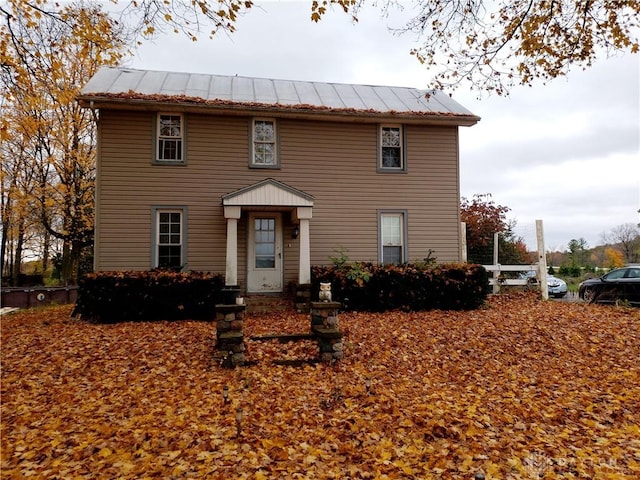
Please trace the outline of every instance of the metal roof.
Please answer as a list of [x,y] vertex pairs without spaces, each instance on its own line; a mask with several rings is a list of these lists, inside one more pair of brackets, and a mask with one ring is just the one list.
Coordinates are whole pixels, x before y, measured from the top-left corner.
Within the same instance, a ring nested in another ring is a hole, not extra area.
[[249,105],[288,110],[300,107],[308,111],[316,109],[327,112],[382,114],[409,116],[457,116],[466,117],[466,124],[472,124],[480,119],[442,92],[431,91],[427,99],[427,91],[414,88],[313,82],[185,73],[141,70],[126,68],[102,67],[90,80],[82,90],[78,99],[88,101],[93,99],[127,101],[135,100],[163,102],[193,102],[201,104],[236,106]]

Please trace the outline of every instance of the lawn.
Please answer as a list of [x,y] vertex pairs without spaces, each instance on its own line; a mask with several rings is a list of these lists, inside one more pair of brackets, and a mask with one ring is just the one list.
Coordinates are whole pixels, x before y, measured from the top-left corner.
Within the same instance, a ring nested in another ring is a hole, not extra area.
[[[317,479],[334,478],[471,479],[480,471],[488,478],[640,478],[640,311],[636,309],[537,300],[532,294],[491,297],[486,307],[475,311],[370,314],[352,313],[340,315],[340,325],[345,335],[345,359],[335,365],[307,364],[298,367],[274,364],[274,360],[314,357],[315,344],[247,341],[247,356],[252,365],[232,370],[222,369],[212,355],[216,336],[214,323],[188,321],[99,325],[69,318],[70,306],[27,311],[2,317],[2,417],[1,422],[2,478],[106,478]],[[248,317],[244,335],[308,330],[309,316],[284,312]],[[225,385],[229,393],[227,403],[222,396]]]

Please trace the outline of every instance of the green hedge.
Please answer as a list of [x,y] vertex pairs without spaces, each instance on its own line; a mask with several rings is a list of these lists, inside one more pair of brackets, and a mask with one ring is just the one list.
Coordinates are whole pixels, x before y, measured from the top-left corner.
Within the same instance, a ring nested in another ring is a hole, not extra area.
[[104,272],[87,274],[79,280],[78,298],[76,304],[75,313],[100,322],[167,320],[180,320],[184,319],[209,320],[215,317],[215,305],[221,301],[224,280],[221,275],[213,273],[189,272],[178,272],[159,270],[146,271]]
[[332,300],[341,302],[347,310],[380,312],[397,309],[408,311],[418,311],[435,309],[450,310],[467,310],[477,308],[483,304],[490,291],[487,271],[481,265],[459,264],[438,265],[414,264],[392,265],[378,265],[360,262],[339,267],[331,266],[312,266],[312,299],[316,301],[320,282],[330,282],[332,286]]

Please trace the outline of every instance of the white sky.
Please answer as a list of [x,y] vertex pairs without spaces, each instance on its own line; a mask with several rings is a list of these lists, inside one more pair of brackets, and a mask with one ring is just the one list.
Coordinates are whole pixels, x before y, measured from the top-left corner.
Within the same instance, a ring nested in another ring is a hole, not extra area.
[[[640,204],[640,59],[636,54],[601,60],[587,71],[578,71],[545,85],[514,88],[508,98],[493,96],[480,98],[465,85],[452,93],[454,99],[483,119],[471,128],[460,127],[461,195],[468,198],[477,193],[491,193],[494,201],[511,209],[508,216],[517,221],[516,233],[525,238],[529,246],[535,248],[535,219],[543,219],[546,250],[565,250],[570,239],[585,238],[591,248],[601,243],[602,234],[623,223],[638,223]],[[310,0],[278,2],[261,2],[237,22],[237,32],[231,35],[222,34],[211,40],[205,34],[197,43],[174,33],[162,34],[152,42],[146,42],[127,65],[134,68],[297,80],[401,86],[426,88],[431,75],[408,51],[417,44],[413,35],[396,36],[388,31],[388,27],[401,27],[404,13],[392,12],[388,18],[381,18],[378,10],[371,8],[361,14],[359,23],[353,25],[348,16],[339,11],[330,12],[318,25],[310,21]]]

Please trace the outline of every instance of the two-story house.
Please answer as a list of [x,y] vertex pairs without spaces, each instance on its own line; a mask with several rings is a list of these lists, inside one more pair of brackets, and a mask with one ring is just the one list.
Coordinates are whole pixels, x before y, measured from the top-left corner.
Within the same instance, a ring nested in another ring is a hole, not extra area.
[[339,249],[345,251],[351,260],[395,263],[423,259],[431,249],[440,262],[460,261],[459,182],[459,127],[473,125],[480,119],[441,92],[427,92],[411,88],[339,84],[138,70],[123,68],[103,68],[88,82],[78,99],[83,106],[95,110],[99,128],[96,190],[95,267],[96,271],[143,270],[159,267],[174,267],[189,270],[224,272],[227,286],[239,286],[244,292],[281,292],[289,282],[309,284],[311,264],[328,264]]

